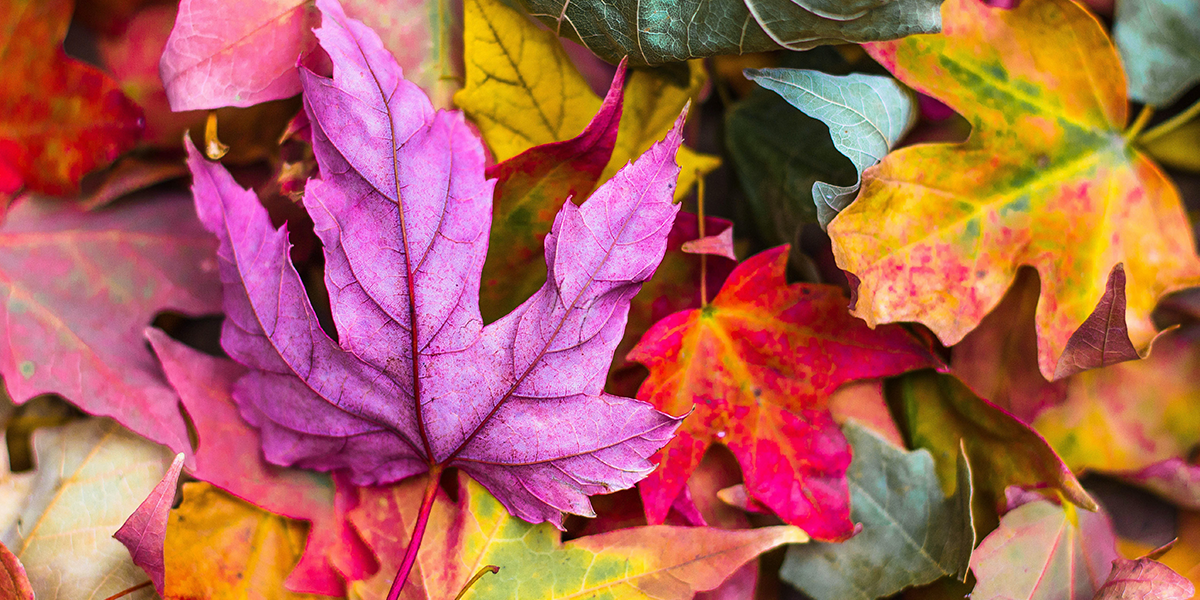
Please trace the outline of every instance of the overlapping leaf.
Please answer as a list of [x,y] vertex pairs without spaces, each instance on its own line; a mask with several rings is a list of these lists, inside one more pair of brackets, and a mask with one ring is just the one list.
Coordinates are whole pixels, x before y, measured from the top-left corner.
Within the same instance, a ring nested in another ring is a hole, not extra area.
[[232,357],[253,369],[234,388],[243,416],[262,431],[264,452],[271,462],[324,470],[344,469],[358,485],[387,483],[443,466],[459,466],[492,490],[511,513],[529,521],[561,523],[563,512],[591,514],[586,495],[629,487],[652,468],[647,458],[667,441],[679,421],[639,401],[605,394],[602,389],[612,352],[621,337],[629,300],[660,262],[677,207],[672,203],[681,120],[667,137],[601,187],[581,207],[566,203],[546,241],[549,280],[536,294],[503,319],[483,328],[478,307],[479,276],[487,246],[492,183],[483,180],[483,149],[458,113],[434,112],[423,92],[405,80],[373,31],[347,18],[333,1],[320,3],[325,19],[316,34],[335,65],[333,80],[303,70],[304,98],[323,179],[309,182],[303,199],[325,248],[325,279],[338,332],[336,344],[320,328],[297,274],[287,260],[286,231],[273,230],[253,194],[239,187],[224,169],[189,149],[200,220],[221,239],[219,254],[227,315],[221,344]]
[[663,0],[611,4],[602,0],[520,0],[527,10],[560,35],[581,43],[602,58],[614,63],[627,56],[633,65],[655,65],[725,54],[738,54],[780,49],[804,50],[823,44],[895,39],[908,35],[938,31],[940,27],[938,8],[942,0],[857,0],[850,2],[823,0],[747,0],[685,1]]
[[117,531],[112,535],[128,549],[133,562],[147,573],[159,594],[163,594],[164,572],[164,545],[168,515],[173,502],[184,460],[184,454],[179,452],[160,481]]
[[1066,403],[1042,412],[1032,424],[1057,450],[1072,469],[1090,469],[1108,471],[1137,471],[1165,459],[1187,456],[1200,440],[1200,416],[1194,411],[1200,388],[1195,375],[1200,366],[1200,330],[1190,328],[1166,334],[1156,341],[1153,351],[1147,359],[1080,374],[1070,380]]
[[346,592],[343,577],[364,577],[378,567],[345,518],[345,512],[351,507],[329,476],[315,472],[281,468],[263,462],[260,435],[241,418],[232,397],[235,382],[246,373],[246,369],[230,360],[210,357],[170,339],[160,331],[151,329],[147,334],[171,385],[175,388],[195,427],[199,441],[195,454],[195,468],[190,470],[191,476],[217,486],[261,508],[286,517],[310,522],[306,551],[287,581],[287,588],[331,596],[342,596]]
[[[787,526],[729,531],[706,527],[651,526],[630,528],[559,542],[560,533],[547,524],[533,525],[514,518],[476,482],[460,474],[456,503],[439,490],[429,527],[444,534],[425,542],[418,556],[418,565],[401,597],[410,600],[453,598],[483,565],[499,566],[499,572],[482,576],[463,596],[464,600],[511,598],[541,599],[591,597],[626,599],[688,600],[695,592],[714,589],[745,562],[778,545],[805,542],[809,538],[797,528]],[[424,482],[414,480],[390,487],[364,490],[362,505],[350,515],[384,565],[379,577],[353,585],[351,598],[382,598],[390,584],[390,575],[404,554],[409,530],[413,528]]]
[[1180,97],[1187,89],[1200,81],[1200,4],[1189,0],[1121,0],[1117,1],[1113,35],[1127,73],[1129,95],[1133,100],[1157,106],[1167,106]]
[[964,144],[919,145],[894,152],[865,174],[859,198],[828,227],[839,265],[858,279],[856,313],[870,323],[917,320],[929,326],[946,345],[957,343],[998,303],[1022,264],[1032,265],[1040,273],[1042,290],[1037,313],[1039,366],[1046,379],[1065,377],[1081,367],[1101,366],[1077,361],[1069,340],[1090,316],[1096,315],[1119,265],[1123,265],[1125,317],[1132,346],[1143,350],[1156,332],[1148,316],[1159,296],[1200,280],[1200,264],[1176,190],[1153,163],[1129,147],[1121,134],[1128,108],[1117,53],[1098,22],[1081,7],[1067,0],[1030,1],[1010,10],[989,7],[978,0],[949,0],[943,7],[946,33],[872,45],[868,51],[907,85],[944,101],[973,123],[971,138]]
[[245,598],[270,598],[280,600],[315,600],[320,597],[289,592],[284,587],[284,579],[293,568],[304,546],[305,531],[302,524],[261,510],[206,483],[188,483],[183,485],[183,503],[172,511],[166,533],[166,588],[163,596],[168,600],[199,598],[215,600],[239,600]]
[[[835,149],[852,161],[860,181],[863,170],[878,163],[913,125],[917,116],[915,100],[910,92],[891,78],[861,74],[853,74],[842,76],[829,75],[818,71],[795,69],[748,69],[745,76],[763,87],[777,93],[797,109],[827,125]],[[816,207],[818,221],[824,227],[853,200],[860,186],[858,181],[848,186],[835,185],[817,180],[812,187],[811,194]]]
[[852,495],[852,519],[862,524],[863,530],[848,541],[839,544],[817,543],[790,547],[780,574],[783,579],[816,600],[872,599],[892,595],[908,587],[925,584],[946,575],[965,581],[976,537],[971,510],[972,495],[971,470],[965,454],[960,453],[956,462],[957,486],[951,497],[944,497],[931,454],[923,450],[908,452],[894,446],[859,424],[850,421],[843,430],[855,453],[847,475]]
[[0,542],[0,593],[0,597],[13,600],[34,600],[34,595],[23,566],[17,558]]
[[179,451],[190,452],[184,421],[177,408],[177,396],[163,381],[141,333],[159,311],[173,311],[194,315],[218,312],[221,306],[213,241],[200,226],[183,194],[164,194],[89,214],[69,206],[39,200],[18,203],[0,230],[0,292],[5,298],[5,320],[1,327],[0,372],[13,399],[20,404],[42,393],[58,393],[92,414],[112,416],[137,433]]
[[951,488],[956,476],[950,462],[963,448],[971,460],[980,495],[998,509],[1003,507],[1005,489],[1011,486],[1055,489],[1066,499],[1088,510],[1094,510],[1098,507],[1069,469],[1040,435],[1002,409],[973,393],[954,376],[923,372],[904,376],[889,383],[889,390],[902,403],[913,445],[930,450],[937,460],[939,474],[944,484]]
[[1193,597],[1195,589],[1192,583],[1160,562],[1147,558],[1135,560],[1116,559],[1107,581],[1096,593],[1093,600],[1115,600],[1130,599],[1153,600],[1186,600]]
[[[297,58],[311,52],[317,45],[311,30],[319,23],[319,14],[313,0],[181,0],[174,28],[161,58],[162,79],[172,108],[177,111],[251,105],[296,95],[302,89],[296,68]],[[348,13],[385,33],[383,42],[403,67],[409,79],[434,94],[443,76],[450,74],[448,39],[443,38],[452,29],[453,15],[441,9],[442,4],[425,0],[346,0]],[[444,100],[449,90],[441,90],[437,97]]]
[[654,325],[628,357],[649,367],[650,375],[637,394],[667,413],[687,416],[676,438],[659,455],[660,468],[639,486],[650,523],[661,522],[708,447],[715,442],[727,445],[741,464],[748,492],[786,521],[803,529],[818,540],[846,539],[854,530],[849,518],[850,500],[845,475],[850,459],[850,449],[827,410],[827,397],[841,384],[854,379],[888,376],[934,364],[936,360],[913,338],[897,326],[871,331],[845,312],[846,297],[834,286],[785,284],[786,246],[751,257],[736,268],[710,306],[673,314]]
[[971,595],[972,600],[997,600],[1013,598],[1025,598],[1031,600],[1089,600],[1107,579],[1113,562],[1117,558],[1114,533],[1107,516],[1102,512],[1082,512],[1069,504],[1061,506],[1045,500],[1035,500],[1017,507],[1001,517],[999,528],[982,541],[971,560],[971,569],[978,581]]
[[[464,0],[464,42],[466,58],[466,84],[453,100],[478,126],[491,152],[502,162],[537,145],[567,140],[581,132],[602,104],[573,65],[557,39],[501,0]],[[638,70],[629,76],[616,146],[600,180],[609,179],[619,168],[645,152],[670,129],[677,115],[690,101],[696,99],[707,79],[702,64],[689,64],[689,78],[684,88],[666,74]],[[677,160],[681,167],[677,197],[690,191],[698,171],[705,174],[720,164],[716,158],[680,148]]]
[[979,396],[987,399],[1025,423],[1031,423],[1042,410],[1059,404],[1066,399],[1068,380],[1048,381],[1041,373],[1038,364],[1036,313],[1040,292],[1037,274],[1032,268],[1021,268],[1014,282],[999,304],[981,320],[980,324],[952,348],[951,366],[953,374]]
[[[146,580],[145,574],[131,561],[129,553],[121,543],[111,537],[162,477],[171,455],[159,446],[139,438],[109,419],[88,419],[56,429],[39,430],[34,437],[38,466],[37,475],[19,513],[17,522],[0,535],[0,539],[24,565],[32,588],[39,600],[87,598],[106,598]],[[147,598],[153,595],[144,593],[129,598]]]
[[578,136],[567,140],[537,145],[489,168],[486,175],[497,180],[493,204],[493,220],[489,238],[489,247],[504,248],[504,252],[490,252],[484,265],[480,304],[485,322],[491,322],[508,313],[538,289],[545,280],[546,270],[542,255],[544,239],[563,203],[573,199],[577,204],[591,193],[612,156],[622,112],[625,72],[623,64],[618,70],[603,104],[592,120]]
[[96,68],[67,57],[61,45],[69,24],[74,3],[70,0],[8,0],[0,8],[0,65],[4,69],[5,83],[0,89],[0,209],[6,207],[13,193],[23,189],[52,194],[65,194],[77,191],[81,177],[92,170],[106,165],[136,142],[142,130],[141,110],[124,96],[111,79]]

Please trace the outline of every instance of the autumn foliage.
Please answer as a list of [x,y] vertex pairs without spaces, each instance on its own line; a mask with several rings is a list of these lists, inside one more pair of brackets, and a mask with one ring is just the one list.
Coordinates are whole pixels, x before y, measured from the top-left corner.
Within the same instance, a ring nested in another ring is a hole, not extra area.
[[1200,5],[1190,0],[303,0],[7,0],[0,12],[0,282],[4,311],[0,349],[0,600],[321,598],[904,599],[1191,599],[1200,572],[1200,264],[1193,221],[1200,194]]

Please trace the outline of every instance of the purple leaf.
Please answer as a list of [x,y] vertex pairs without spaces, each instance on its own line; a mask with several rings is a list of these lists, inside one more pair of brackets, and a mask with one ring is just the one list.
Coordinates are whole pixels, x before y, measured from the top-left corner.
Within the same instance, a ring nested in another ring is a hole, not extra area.
[[175,497],[178,480],[185,457],[183,453],[179,453],[161,480],[113,536],[127,548],[134,563],[145,571],[150,578],[159,594],[163,594],[165,573],[164,548],[168,515]]
[[1110,272],[1104,293],[1091,314],[1070,337],[1057,365],[1054,377],[1056,381],[1081,372],[1139,358],[1139,354],[1130,340],[1125,318],[1126,306],[1125,290],[1126,276],[1122,263],[1116,263]]
[[272,463],[324,470],[345,469],[355,485],[382,485],[438,467],[457,466],[485,485],[513,514],[530,522],[549,521],[561,526],[562,512],[591,515],[587,495],[629,488],[652,469],[647,459],[669,440],[679,421],[642,402],[603,393],[605,376],[623,332],[630,300],[660,264],[677,207],[671,200],[679,170],[673,159],[681,140],[682,115],[667,138],[605,183],[581,206],[565,203],[545,241],[548,279],[541,289],[507,316],[483,328],[478,303],[481,271],[487,249],[494,181],[484,180],[484,148],[457,112],[434,112],[428,98],[408,81],[371,29],[347,18],[334,0],[319,0],[324,22],[316,35],[335,66],[332,80],[302,69],[301,80],[322,179],[309,181],[304,200],[325,248],[327,285],[338,334],[336,343],[321,330],[288,254],[286,231],[273,229],[253,193],[240,188],[224,169],[189,147],[197,208],[206,227],[217,234],[226,313],[221,343],[232,358],[251,368],[233,389],[244,418],[262,430],[264,454]]
[[0,375],[17,405],[43,393],[58,393],[89,413],[113,417],[138,434],[190,456],[191,450],[176,394],[165,381],[141,334],[158,312],[170,310],[191,314],[217,313],[221,308],[213,241],[200,226],[183,194],[163,194],[89,213],[60,202],[29,200],[15,205],[0,231],[0,295],[4,300],[4,318],[0,330]]

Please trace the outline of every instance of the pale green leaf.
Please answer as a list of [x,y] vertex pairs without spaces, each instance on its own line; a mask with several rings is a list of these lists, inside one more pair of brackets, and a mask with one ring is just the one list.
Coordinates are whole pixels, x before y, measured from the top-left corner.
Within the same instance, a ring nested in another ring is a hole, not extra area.
[[[791,69],[748,69],[745,75],[765,88],[776,92],[796,108],[827,126],[834,146],[854,164],[860,180],[863,171],[881,160],[914,123],[917,115],[915,99],[910,91],[891,77],[860,74],[837,76],[811,70]],[[849,186],[840,186],[818,181],[812,186],[812,196],[817,208],[817,218],[824,228],[834,216],[854,199],[859,189],[859,181]],[[806,146],[806,138],[796,138],[794,142],[801,147]]]
[[847,477],[851,491],[852,520],[863,524],[863,531],[842,544],[816,543],[790,547],[780,574],[782,578],[816,600],[869,600],[894,594],[908,587],[925,584],[944,576],[965,578],[976,536],[971,511],[972,489],[970,467],[964,453],[959,453],[957,490],[949,497],[944,497],[931,456],[925,449],[909,452],[894,446],[859,424],[850,420],[843,429],[855,452]]
[[1195,0],[1121,0],[1117,2],[1113,35],[1127,74],[1129,95],[1134,100],[1157,106],[1166,106],[1176,100],[1190,87],[1200,81],[1200,3]]

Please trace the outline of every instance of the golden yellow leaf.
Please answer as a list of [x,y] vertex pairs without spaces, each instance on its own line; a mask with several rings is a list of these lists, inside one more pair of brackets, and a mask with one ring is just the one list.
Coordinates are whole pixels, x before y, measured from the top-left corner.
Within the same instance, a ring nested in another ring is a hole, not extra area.
[[[466,86],[454,95],[454,103],[474,121],[497,161],[504,161],[534,146],[568,139],[578,135],[603,103],[571,62],[554,33],[540,28],[522,13],[498,0],[465,0],[464,6]],[[689,81],[686,88],[676,85],[660,71],[635,70],[628,79],[624,106],[615,151],[600,180],[605,181],[623,165],[645,151],[655,141],[663,137],[687,102],[695,100],[708,80],[701,60],[689,63]],[[682,168],[675,198],[684,196],[694,183],[696,172],[707,173],[720,164],[719,158],[682,148],[676,158]]]
[[230,600],[250,598],[265,600],[285,600],[316,599],[321,597],[294,593],[285,589],[283,583],[297,562],[304,548],[307,529],[305,524],[261,510],[207,483],[186,483],[183,487],[183,504],[170,512],[164,549],[166,578],[164,596],[167,600],[182,599]]

